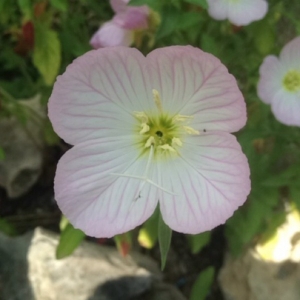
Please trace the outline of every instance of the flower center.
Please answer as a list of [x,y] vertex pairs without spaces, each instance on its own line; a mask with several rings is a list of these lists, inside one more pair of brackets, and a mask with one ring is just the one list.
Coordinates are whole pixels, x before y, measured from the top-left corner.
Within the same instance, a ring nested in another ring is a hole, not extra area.
[[138,125],[136,128],[139,147],[141,148],[142,154],[149,152],[151,146],[153,146],[153,157],[158,158],[175,157],[179,155],[180,147],[182,147],[184,135],[199,135],[199,132],[188,125],[189,121],[193,119],[193,116],[175,115],[171,115],[163,111],[162,104],[158,90],[153,90],[153,98],[159,113],[134,112],[134,117],[138,120]]
[[290,92],[300,91],[300,72],[296,70],[290,70],[285,76],[283,80],[283,84],[285,89]]

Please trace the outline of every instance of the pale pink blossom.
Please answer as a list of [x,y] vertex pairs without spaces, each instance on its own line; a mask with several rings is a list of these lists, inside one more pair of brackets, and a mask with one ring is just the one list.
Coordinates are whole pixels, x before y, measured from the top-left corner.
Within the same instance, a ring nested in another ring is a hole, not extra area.
[[300,126],[300,37],[297,37],[286,45],[281,52],[279,58],[273,55],[270,55],[265,58],[260,68],[260,79],[258,85],[258,94],[262,101],[271,105],[271,108],[276,118],[281,122],[287,125],[291,125]]
[[268,3],[264,0],[207,0],[208,6],[208,12],[210,16],[217,20],[223,20],[227,19],[233,24],[238,26],[242,26],[247,25],[252,22],[262,19],[266,15],[268,8]]
[[96,49],[104,47],[119,46],[129,46],[133,43],[134,39],[134,31],[148,28],[148,24],[149,8],[146,6],[132,7],[134,6],[127,6],[128,0],[111,0],[110,3],[115,13],[116,13],[112,20],[107,22],[102,25],[99,29],[92,37],[90,43],[92,47]]
[[124,47],[105,48],[91,51],[75,60],[67,69],[65,73],[57,78],[49,103],[49,117],[57,134],[74,147],[63,155],[58,164],[55,180],[55,197],[60,208],[73,225],[91,236],[110,237],[130,230],[141,224],[152,215],[158,203],[164,220],[173,230],[193,234],[209,230],[226,221],[245,200],[250,190],[249,169],[247,160],[233,133],[245,125],[246,119],[245,102],[234,78],[216,57],[191,46],[173,46],[154,50],[145,57],[136,49]]

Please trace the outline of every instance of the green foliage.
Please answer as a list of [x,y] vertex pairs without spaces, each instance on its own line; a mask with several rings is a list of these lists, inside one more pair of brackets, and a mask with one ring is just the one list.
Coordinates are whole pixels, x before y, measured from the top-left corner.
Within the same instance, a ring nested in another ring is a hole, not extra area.
[[159,10],[162,6],[163,5],[162,0],[130,0],[128,4],[129,5],[134,6],[138,6],[147,5],[153,9],[155,10]]
[[158,232],[158,238],[161,256],[161,269],[163,270],[165,268],[167,256],[171,243],[172,234],[172,230],[166,225],[160,213],[159,215]]
[[66,12],[68,9],[68,0],[50,0],[51,5],[57,9],[63,12]]
[[35,43],[33,57],[33,62],[35,66],[39,71],[43,77],[46,85],[52,85],[58,73],[60,67],[61,61],[61,45],[56,32],[52,30],[47,28],[44,24],[36,23],[35,26]]
[[210,242],[211,234],[211,232],[207,231],[209,232],[204,232],[199,234],[193,235],[189,235],[188,238],[189,243],[191,250],[192,253],[195,254],[199,253],[202,249],[204,247]]
[[206,0],[183,0],[186,2],[193,4],[198,5],[203,8],[206,9],[208,8],[208,5]]
[[152,216],[145,222],[139,231],[138,240],[140,245],[144,247],[145,248],[150,249],[154,247],[157,242],[158,238],[158,229],[159,215],[159,211],[157,208],[156,210]]
[[21,11],[25,19],[31,19],[32,17],[32,1],[30,0],[18,0],[18,4]]
[[211,288],[214,279],[215,269],[212,267],[208,267],[208,268],[201,272],[195,282],[192,288],[191,295],[189,299],[192,300],[205,300]]
[[81,230],[77,229],[74,228],[72,224],[68,223],[65,227],[61,233],[60,239],[56,251],[56,257],[57,259],[61,259],[66,257],[72,254],[74,251],[80,244],[85,237],[85,235]]
[[17,232],[16,231],[14,227],[15,226],[12,226],[9,222],[4,219],[0,218],[0,232],[1,232],[8,236],[15,236]]

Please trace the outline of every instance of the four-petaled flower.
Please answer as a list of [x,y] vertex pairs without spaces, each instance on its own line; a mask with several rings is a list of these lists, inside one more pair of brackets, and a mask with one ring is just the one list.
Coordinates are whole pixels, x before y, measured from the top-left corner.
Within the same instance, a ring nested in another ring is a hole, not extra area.
[[155,50],[145,57],[136,49],[124,47],[105,48],[89,52],[74,61],[56,81],[49,103],[49,116],[55,130],[64,140],[75,146],[59,160],[55,181],[55,196],[61,210],[73,224],[90,236],[109,237],[131,230],[149,218],[159,203],[163,219],[173,230],[193,234],[209,230],[226,221],[239,206],[243,204],[250,190],[249,168],[247,160],[234,136],[229,133],[239,130],[246,122],[245,102],[234,78],[220,61],[212,55],[190,46],[174,46]]
[[260,79],[258,85],[258,94],[262,101],[270,105],[275,116],[282,124],[300,126],[300,37],[297,37],[286,45],[280,54],[279,58],[273,55],[270,55],[265,58],[260,68]]
[[264,0],[207,0],[208,6],[208,12],[210,16],[217,20],[223,20],[227,19],[233,24],[238,26],[242,26],[247,25],[252,22],[262,19],[266,15],[268,8],[268,3]]
[[92,36],[90,43],[92,47],[96,49],[104,47],[119,46],[129,46],[133,43],[134,39],[134,31],[148,28],[148,19],[150,11],[147,6],[138,6],[140,7],[127,6],[128,0],[110,0],[110,3],[115,13],[116,13],[112,20],[107,22],[102,25],[96,33]]

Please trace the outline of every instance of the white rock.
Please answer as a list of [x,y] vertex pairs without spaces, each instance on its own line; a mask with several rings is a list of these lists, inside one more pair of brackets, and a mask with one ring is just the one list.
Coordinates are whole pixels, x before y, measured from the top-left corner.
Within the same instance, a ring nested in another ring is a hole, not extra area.
[[300,300],[300,294],[300,221],[299,214],[296,212],[290,212],[287,217],[287,221],[281,226],[278,229],[274,236],[268,241],[262,245],[256,245],[256,247],[249,249],[237,259],[233,258],[228,254],[225,260],[225,264],[221,270],[219,278],[220,284],[226,300]]

